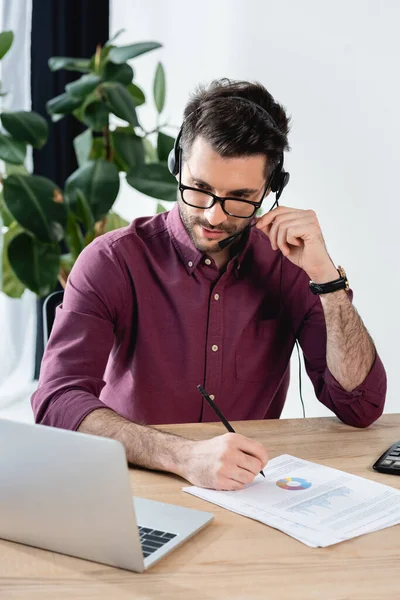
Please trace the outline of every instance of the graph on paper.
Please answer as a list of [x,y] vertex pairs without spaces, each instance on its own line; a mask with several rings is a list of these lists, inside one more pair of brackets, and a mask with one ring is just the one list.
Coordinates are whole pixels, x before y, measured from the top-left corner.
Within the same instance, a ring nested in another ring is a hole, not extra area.
[[306,515],[315,515],[318,511],[317,509],[321,509],[334,510],[334,498],[340,498],[347,497],[351,494],[351,490],[345,486],[331,490],[321,495],[306,501],[299,503],[292,507],[287,509],[288,512],[294,513],[298,513]]

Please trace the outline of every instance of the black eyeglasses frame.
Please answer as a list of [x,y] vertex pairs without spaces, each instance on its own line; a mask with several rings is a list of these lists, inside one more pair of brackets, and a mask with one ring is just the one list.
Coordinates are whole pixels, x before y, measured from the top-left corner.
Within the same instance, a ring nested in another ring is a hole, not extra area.
[[[182,166],[182,151],[179,157],[179,183],[178,187],[182,200],[186,205],[203,210],[206,210],[213,207],[217,201],[219,202],[224,213],[235,218],[247,219],[252,218],[258,209],[260,208],[268,190],[273,176],[273,172],[263,191],[260,202],[254,202],[231,197],[219,197],[211,192],[188,186],[182,184],[181,178]],[[188,203],[184,198],[182,193],[186,190],[190,190],[202,193],[212,197],[213,199],[212,203],[206,207],[201,207]],[[245,203],[252,205],[254,209],[250,216],[240,216],[232,214],[225,209],[225,201],[228,200]]]

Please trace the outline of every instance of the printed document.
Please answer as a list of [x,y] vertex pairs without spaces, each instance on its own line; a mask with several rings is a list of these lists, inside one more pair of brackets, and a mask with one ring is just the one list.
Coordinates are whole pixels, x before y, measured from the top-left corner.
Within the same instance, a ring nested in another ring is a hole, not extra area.
[[237,513],[262,522],[286,533],[311,547],[325,547],[364,534],[395,525],[400,524],[400,491],[383,484],[285,454],[272,459],[264,470],[265,478],[258,474],[253,483],[238,491],[216,491],[193,486],[183,488],[184,491]]

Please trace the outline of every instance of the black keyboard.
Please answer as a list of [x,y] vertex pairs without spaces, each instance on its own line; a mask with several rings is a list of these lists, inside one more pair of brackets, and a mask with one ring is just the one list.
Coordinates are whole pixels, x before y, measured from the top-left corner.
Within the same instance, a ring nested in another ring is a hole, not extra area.
[[141,544],[144,558],[148,557],[151,554],[163,546],[168,542],[177,536],[176,534],[159,530],[152,530],[154,529],[138,526]]
[[382,455],[376,462],[373,466],[374,469],[380,472],[391,474],[400,475],[400,441],[398,441],[382,454]]

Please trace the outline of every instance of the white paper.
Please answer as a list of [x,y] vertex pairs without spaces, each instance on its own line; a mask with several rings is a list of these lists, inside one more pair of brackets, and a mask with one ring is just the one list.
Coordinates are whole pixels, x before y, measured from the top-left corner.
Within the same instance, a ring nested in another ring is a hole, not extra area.
[[312,547],[324,547],[367,533],[400,523],[400,491],[385,485],[285,454],[271,460],[264,470],[265,479],[259,474],[252,484],[240,491],[218,491],[201,488],[195,486],[182,488],[187,492],[228,509],[276,528]]

